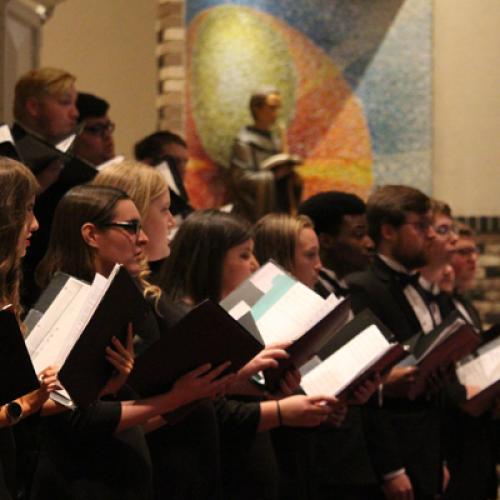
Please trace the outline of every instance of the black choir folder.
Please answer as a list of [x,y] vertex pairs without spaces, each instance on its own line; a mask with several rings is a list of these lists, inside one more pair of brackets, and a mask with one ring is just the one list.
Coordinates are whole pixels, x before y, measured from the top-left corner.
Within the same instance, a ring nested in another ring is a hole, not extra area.
[[472,397],[466,400],[462,405],[463,409],[474,416],[478,416],[485,412],[492,406],[493,400],[500,396],[500,338],[497,337],[478,348],[475,353],[463,359],[456,368],[457,377],[463,385],[475,387],[478,392]]
[[290,356],[287,360],[280,360],[278,368],[265,371],[266,386],[272,393],[279,388],[279,382],[290,367],[299,368],[319,352],[325,345],[348,320],[350,312],[349,299],[338,299],[332,294],[325,300],[312,290],[296,280],[271,260],[263,266],[220,303],[235,318],[266,345],[275,344],[288,344],[286,349]]
[[232,363],[222,375],[237,371],[260,352],[263,347],[260,342],[226,312],[223,308],[209,300],[205,300],[195,307],[155,343],[136,359],[133,370],[127,382],[143,396],[160,394],[169,390],[177,379],[188,372],[206,363],[210,363],[213,368],[228,360]]
[[417,366],[418,370],[415,382],[409,392],[408,397],[412,400],[426,391],[428,377],[439,369],[446,369],[476,349],[480,343],[480,338],[474,329],[458,312],[454,311],[445,318],[443,322],[429,333],[419,333],[407,341],[410,347],[410,355],[402,364],[409,366]]
[[76,134],[70,136],[60,143],[54,146],[39,136],[31,132],[21,129],[15,139],[15,147],[17,158],[30,168],[36,176],[51,163],[58,160],[64,165],[58,179],[61,182],[72,186],[85,183],[90,181],[97,175],[97,170],[94,166],[82,159],[71,154],[71,149],[73,145]]
[[19,397],[39,388],[39,383],[28,352],[17,320],[10,305],[0,310],[0,335],[2,340],[0,343],[0,376],[4,383],[0,384],[0,405],[5,404]]
[[139,322],[147,315],[148,306],[138,285],[123,267],[117,265],[107,279],[97,274],[92,285],[63,274],[56,275],[35,306],[28,315],[26,322],[30,330],[26,341],[35,369],[39,371],[49,365],[59,366],[59,379],[67,393],[56,393],[54,399],[64,404],[82,406],[86,406],[96,400],[100,392],[115,369],[105,358],[105,348],[111,345],[111,340],[114,335],[125,345],[127,328],[130,322]]
[[302,377],[301,388],[307,395],[333,395],[342,400],[347,401],[354,391],[364,382],[372,378],[377,374],[384,375],[408,354],[407,348],[395,342],[392,334],[370,310],[364,310],[343,327],[301,370]]

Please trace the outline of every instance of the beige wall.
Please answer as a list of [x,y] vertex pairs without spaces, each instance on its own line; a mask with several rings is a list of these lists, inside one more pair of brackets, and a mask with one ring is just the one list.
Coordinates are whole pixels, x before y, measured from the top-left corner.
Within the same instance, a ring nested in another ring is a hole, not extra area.
[[434,196],[449,201],[457,214],[470,215],[500,215],[500,0],[435,0],[435,119]]
[[107,99],[111,105],[111,116],[117,125],[116,136],[117,153],[130,155],[135,141],[156,129],[156,113],[155,104],[157,88],[156,79],[156,28],[157,0],[67,0],[56,8],[53,16],[44,27],[41,58],[41,64],[64,68],[77,76],[77,86],[79,90],[91,92]]

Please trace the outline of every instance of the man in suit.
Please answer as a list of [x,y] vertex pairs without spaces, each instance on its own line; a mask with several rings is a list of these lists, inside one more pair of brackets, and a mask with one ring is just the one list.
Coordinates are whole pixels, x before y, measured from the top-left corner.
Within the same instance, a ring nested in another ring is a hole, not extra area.
[[[21,77],[16,84],[13,110],[15,122],[12,131],[15,143],[27,131],[35,134],[51,144],[55,145],[73,133],[77,127],[78,112],[76,105],[77,93],[75,87],[75,77],[66,71],[54,68],[41,68],[30,71]],[[58,179],[62,165],[58,162],[53,162],[36,175],[42,191],[46,190]]]
[[115,150],[113,134],[116,125],[110,120],[108,113],[109,109],[109,103],[105,100],[92,94],[79,92],[76,104],[79,114],[79,123],[83,123],[83,128],[75,140],[73,151],[75,155],[95,166],[100,165],[112,159],[115,155]]
[[366,212],[366,205],[359,197],[353,194],[336,191],[330,191],[317,194],[303,202],[299,207],[299,213],[306,215],[312,220],[320,243],[320,256],[323,266],[320,271],[319,286],[318,292],[334,293],[336,295],[345,296],[348,292],[345,278],[348,274],[366,269],[373,249],[373,243],[367,233]]
[[[348,296],[349,292],[344,277],[350,273],[365,270],[368,265],[373,243],[367,233],[366,214],[366,204],[354,194],[334,191],[330,191],[314,195],[299,206],[299,213],[306,215],[312,220],[320,242],[320,254],[323,265],[316,291],[324,296],[332,292],[338,297]],[[371,500],[380,496],[376,478],[367,449],[363,422],[365,413],[373,410],[372,408],[353,405],[348,407],[348,411],[344,422],[337,428],[325,424],[315,430],[315,457],[314,480],[316,489],[315,496],[318,500],[325,500],[333,498],[337,500]]]
[[[350,275],[347,279],[351,292],[352,307],[355,313],[369,307],[393,333],[398,341],[403,343],[419,332],[429,333],[436,325],[432,312],[419,286],[416,270],[426,264],[429,247],[435,237],[429,198],[421,192],[409,187],[388,185],[377,190],[369,199],[367,205],[368,232],[375,244],[377,254],[368,270]],[[406,395],[416,376],[416,367],[396,367],[389,374],[380,392],[380,410],[372,414],[373,419],[366,427],[373,464],[382,482],[383,490],[387,499],[414,499],[431,500],[443,492],[443,465],[440,438],[440,416],[437,403],[428,393],[411,401]]]

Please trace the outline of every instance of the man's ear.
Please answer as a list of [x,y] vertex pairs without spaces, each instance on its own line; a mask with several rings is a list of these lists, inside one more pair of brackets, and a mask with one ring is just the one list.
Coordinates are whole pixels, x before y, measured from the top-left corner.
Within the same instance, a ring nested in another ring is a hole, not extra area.
[[398,230],[398,228],[397,228],[392,225],[387,223],[383,223],[380,230],[381,232],[382,239],[388,241],[394,241],[397,236]]
[[28,97],[25,103],[25,108],[28,115],[33,118],[37,118],[40,114],[41,106],[39,99],[37,97],[31,96],[32,97]]
[[83,224],[81,228],[81,234],[84,241],[87,245],[93,248],[97,248],[99,246],[98,237],[98,232],[96,226],[91,222]]
[[318,235],[320,246],[323,250],[328,250],[334,247],[335,245],[335,238],[331,235],[327,233],[321,233]]

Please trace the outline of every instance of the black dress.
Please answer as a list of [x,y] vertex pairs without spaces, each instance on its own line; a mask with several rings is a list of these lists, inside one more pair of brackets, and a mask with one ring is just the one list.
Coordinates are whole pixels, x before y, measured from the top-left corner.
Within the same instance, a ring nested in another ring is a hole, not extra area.
[[[34,500],[48,499],[53,500],[150,500],[152,478],[150,457],[142,430],[136,426],[114,435],[121,413],[121,403],[114,401],[98,401],[86,409],[79,409],[42,419],[42,442],[39,460],[30,497]],[[122,399],[130,399],[131,394],[122,394]]]

